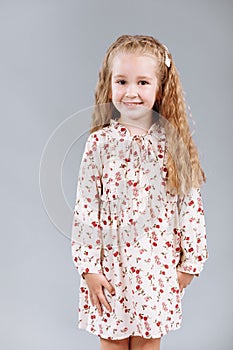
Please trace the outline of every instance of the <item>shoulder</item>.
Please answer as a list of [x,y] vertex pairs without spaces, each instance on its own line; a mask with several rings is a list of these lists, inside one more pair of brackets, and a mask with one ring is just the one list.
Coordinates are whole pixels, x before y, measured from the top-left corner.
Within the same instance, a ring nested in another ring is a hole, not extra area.
[[109,122],[109,123],[105,125],[100,129],[93,132],[88,136],[88,141],[93,142],[98,142],[100,145],[101,143],[102,142],[109,142],[116,138],[117,138],[118,134],[117,130],[113,123],[111,122]]

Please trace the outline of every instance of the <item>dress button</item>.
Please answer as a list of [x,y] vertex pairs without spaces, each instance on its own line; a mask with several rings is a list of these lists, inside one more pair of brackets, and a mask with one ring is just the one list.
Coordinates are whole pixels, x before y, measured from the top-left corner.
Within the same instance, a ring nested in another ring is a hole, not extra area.
[[133,140],[135,140],[139,143],[143,142],[142,141],[143,138],[144,140],[144,136],[142,135],[134,135],[133,138]]

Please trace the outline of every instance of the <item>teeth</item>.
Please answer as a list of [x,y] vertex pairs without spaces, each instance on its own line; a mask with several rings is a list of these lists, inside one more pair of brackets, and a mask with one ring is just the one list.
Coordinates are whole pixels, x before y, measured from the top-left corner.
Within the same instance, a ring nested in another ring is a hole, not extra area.
[[140,103],[124,103],[127,105],[132,106],[142,104]]

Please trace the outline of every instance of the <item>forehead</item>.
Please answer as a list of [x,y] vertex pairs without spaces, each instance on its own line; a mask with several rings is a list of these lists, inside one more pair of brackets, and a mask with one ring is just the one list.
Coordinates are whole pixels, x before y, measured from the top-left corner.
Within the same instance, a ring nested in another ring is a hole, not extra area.
[[154,75],[157,71],[157,62],[156,58],[151,56],[151,55],[142,54],[128,53],[119,53],[115,55],[115,56],[112,60],[111,68],[112,72],[112,74],[126,74],[135,73],[141,75],[148,73],[146,74],[152,74]]

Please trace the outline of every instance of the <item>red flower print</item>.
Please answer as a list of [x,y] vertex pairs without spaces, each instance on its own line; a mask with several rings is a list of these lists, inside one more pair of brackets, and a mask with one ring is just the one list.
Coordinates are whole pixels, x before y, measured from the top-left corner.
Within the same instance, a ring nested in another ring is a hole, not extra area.
[[[99,317],[90,297],[90,291],[84,278],[80,278],[80,284],[79,327],[88,329],[94,334],[110,340],[120,339],[131,334],[149,338],[155,337],[156,327],[158,336],[162,336],[172,329],[179,328],[182,320],[181,299],[177,277],[177,264],[184,271],[194,274],[198,274],[206,259],[204,218],[201,198],[198,191],[193,188],[189,195],[178,195],[166,190],[168,170],[165,163],[166,139],[163,128],[156,124],[140,144],[130,137],[127,128],[116,122],[111,123],[91,134],[80,169],[78,196],[74,210],[74,221],[72,227],[74,231],[74,242],[72,246],[73,262],[84,273],[97,272],[104,275],[116,288],[119,298],[109,295],[109,302],[113,303],[112,312],[104,308],[104,315]],[[82,236],[87,243],[82,245]],[[155,130],[156,142],[152,138]]]

